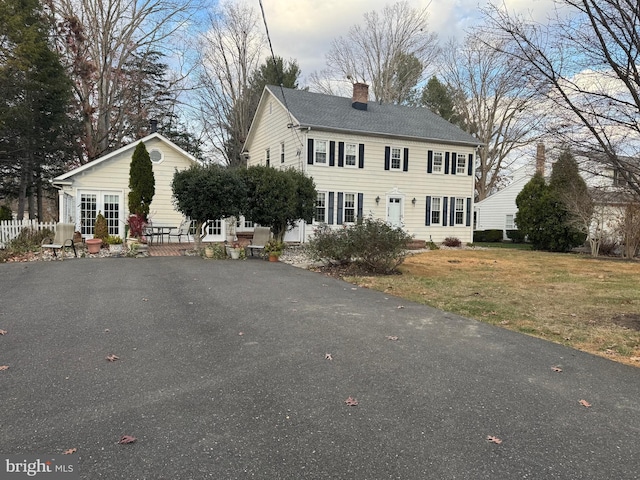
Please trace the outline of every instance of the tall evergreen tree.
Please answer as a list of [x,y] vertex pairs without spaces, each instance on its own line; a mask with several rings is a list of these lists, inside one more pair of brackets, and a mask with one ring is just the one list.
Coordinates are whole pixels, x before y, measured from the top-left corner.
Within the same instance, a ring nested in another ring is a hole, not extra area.
[[143,142],[139,142],[135,149],[130,166],[130,173],[129,186],[130,190],[128,199],[129,213],[140,215],[146,220],[148,216],[151,202],[155,193],[155,179],[153,171],[153,166],[148,152]]
[[26,209],[31,219],[42,215],[42,198],[45,185],[43,178],[60,173],[67,153],[72,149],[71,135],[73,131],[73,123],[69,114],[69,105],[72,93],[71,84],[63,69],[57,54],[50,48],[48,38],[49,25],[38,0],[0,0],[0,31],[3,35],[0,45],[0,89],[4,98],[0,105],[0,167],[2,171],[0,187],[1,194],[18,197],[18,218],[23,218]]

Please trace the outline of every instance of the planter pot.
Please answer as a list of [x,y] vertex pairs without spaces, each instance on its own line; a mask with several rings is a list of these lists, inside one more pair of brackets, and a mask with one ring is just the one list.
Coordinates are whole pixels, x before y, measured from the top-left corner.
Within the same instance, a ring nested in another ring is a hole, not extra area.
[[269,257],[269,261],[272,262],[277,262],[279,261],[279,257],[278,255],[270,254]]
[[240,249],[238,248],[230,248],[229,252],[232,259],[239,259],[240,255]]
[[111,254],[115,256],[119,256],[121,254],[122,250],[123,249],[122,244],[112,244],[109,246],[109,250]]
[[214,254],[214,250],[213,247],[209,246],[208,245],[205,249],[205,254],[206,258],[213,258]]
[[102,244],[102,240],[100,239],[87,239],[85,242],[87,246],[88,252],[88,253],[92,254],[96,254],[100,252],[100,249]]

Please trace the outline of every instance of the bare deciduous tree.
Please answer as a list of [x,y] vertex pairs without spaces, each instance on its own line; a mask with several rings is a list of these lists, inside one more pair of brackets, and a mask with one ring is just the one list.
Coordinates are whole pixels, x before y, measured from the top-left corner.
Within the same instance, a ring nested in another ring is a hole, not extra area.
[[492,193],[499,185],[504,171],[514,161],[509,155],[515,150],[536,140],[536,125],[539,117],[530,110],[534,93],[519,76],[513,75],[514,61],[498,49],[490,47],[473,36],[468,36],[462,44],[451,42],[443,49],[443,78],[456,94],[453,98],[463,128],[477,137],[482,144],[478,152],[476,170],[476,201],[482,200]]
[[513,73],[524,77],[537,90],[545,93],[560,120],[554,125],[553,133],[566,143],[573,144],[575,149],[592,155],[621,174],[635,193],[640,194],[640,170],[636,164],[624,160],[624,156],[637,158],[640,153],[640,122],[637,117],[640,106],[640,4],[635,0],[559,0],[555,18],[546,25],[537,24],[511,14],[503,8],[493,7],[487,11],[489,23],[484,37],[499,37],[501,51],[509,55],[520,69]]
[[46,0],[58,27],[57,45],[74,85],[75,95],[82,115],[84,156],[80,161],[90,161],[122,144],[124,140],[122,123],[125,99],[126,67],[135,57],[142,58],[149,52],[156,52],[167,46],[167,40],[189,21],[196,8],[195,0]]
[[230,166],[244,165],[244,160],[241,156],[241,151],[252,120],[251,98],[250,91],[252,74],[260,67],[265,39],[261,32],[258,15],[254,9],[246,5],[227,2],[219,6],[219,10],[210,15],[210,29],[200,37],[199,82],[201,93],[200,111],[203,125],[212,146]]
[[[328,69],[322,75],[342,80],[349,77],[353,82],[360,81],[371,85],[370,91],[376,101],[395,103],[402,103],[408,99],[408,93],[422,77],[426,67],[435,59],[438,50],[436,35],[427,31],[428,17],[427,8],[413,9],[406,0],[385,7],[381,13],[373,11],[364,14],[364,25],[354,25],[346,36],[335,39],[327,56]],[[314,83],[321,80],[317,75],[311,79]]]

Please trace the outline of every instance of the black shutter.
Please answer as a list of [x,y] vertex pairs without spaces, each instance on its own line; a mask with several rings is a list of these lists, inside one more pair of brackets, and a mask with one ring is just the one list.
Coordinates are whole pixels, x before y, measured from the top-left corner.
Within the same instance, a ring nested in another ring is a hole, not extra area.
[[473,154],[469,154],[468,157],[468,163],[467,167],[468,171],[468,175],[471,176],[473,172]]
[[428,160],[427,169],[427,173],[432,173],[433,171],[433,152],[432,150],[428,150],[428,154],[427,156]]
[[390,168],[390,147],[386,146],[388,147],[385,147],[385,161],[384,168],[385,170],[389,170]]
[[408,171],[409,159],[409,150],[408,148],[404,148],[404,154],[403,171]]
[[451,155],[451,174],[454,175],[456,174],[457,168],[457,154],[456,152],[452,152]]
[[426,209],[425,224],[426,226],[430,226],[431,220],[431,196],[426,196]]
[[328,214],[327,223],[329,224],[333,224],[334,222],[334,192],[329,192],[328,195]]
[[344,166],[344,153],[345,149],[344,146],[344,142],[339,142],[338,145],[338,164],[339,168]]
[[364,197],[363,193],[358,193],[358,197],[357,214],[357,219],[362,221],[363,217],[363,197]]
[[450,226],[455,226],[455,197],[451,197],[450,200]]
[[364,157],[365,145],[363,144],[359,144],[359,163],[358,168],[364,168]]
[[445,152],[444,165],[444,172],[445,174],[449,174],[449,156],[450,156],[449,152]]
[[335,141],[330,141],[329,144],[329,166],[335,166]]
[[337,207],[337,219],[336,224],[340,226],[343,222],[343,194],[342,192],[338,192]]
[[314,144],[314,140],[310,138],[309,140],[308,138],[308,146],[307,163],[310,165],[314,164],[313,163]]
[[448,197],[444,196],[446,197],[442,197],[443,210],[442,211],[442,226],[447,226],[448,205]]
[[466,210],[467,208],[466,215],[466,225],[467,227],[471,226],[471,198],[469,197],[467,197],[466,202]]

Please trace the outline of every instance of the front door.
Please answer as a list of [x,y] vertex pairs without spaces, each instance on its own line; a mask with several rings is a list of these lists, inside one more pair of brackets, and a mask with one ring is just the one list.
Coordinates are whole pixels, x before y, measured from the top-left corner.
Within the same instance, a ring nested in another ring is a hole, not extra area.
[[388,213],[387,220],[392,227],[402,227],[402,199],[399,197],[390,197],[388,203]]

